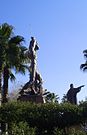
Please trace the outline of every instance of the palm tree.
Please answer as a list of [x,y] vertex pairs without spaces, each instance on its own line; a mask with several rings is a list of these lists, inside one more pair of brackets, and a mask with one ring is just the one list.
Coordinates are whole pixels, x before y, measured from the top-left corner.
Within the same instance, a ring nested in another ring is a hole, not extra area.
[[8,23],[5,23],[1,25],[0,30],[0,37],[4,38],[3,39],[3,42],[1,42],[1,45],[4,49],[4,55],[3,60],[4,58],[3,65],[3,71],[2,69],[3,73],[3,90],[2,94],[3,98],[3,102],[7,102],[8,86],[8,82],[9,78],[14,79],[15,79],[15,77],[12,73],[11,70],[12,68],[15,69],[16,72],[20,72],[19,71],[22,73],[25,73],[25,69],[26,65],[25,67],[24,63],[26,59],[25,55],[25,51],[28,49],[22,45],[22,44],[24,40],[25,39],[21,36],[15,36],[13,32],[13,28],[12,26],[7,24]]
[[86,59],[85,63],[80,65],[80,69],[83,69],[81,70],[86,71],[87,69],[87,50],[84,50],[83,52],[85,60]]
[[58,99],[59,99],[58,95],[54,94],[56,93],[52,93],[48,91],[47,90],[46,88],[45,91],[43,95],[45,98],[46,103],[58,103]]
[[62,99],[62,103],[64,103],[68,102],[67,99],[67,94],[64,94]]

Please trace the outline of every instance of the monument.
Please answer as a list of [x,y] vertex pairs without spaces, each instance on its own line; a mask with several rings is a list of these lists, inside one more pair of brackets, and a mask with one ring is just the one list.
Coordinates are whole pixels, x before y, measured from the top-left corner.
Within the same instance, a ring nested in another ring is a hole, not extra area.
[[40,74],[37,70],[37,51],[39,50],[39,46],[35,38],[33,37],[31,37],[31,40],[29,45],[28,54],[27,52],[28,56],[29,60],[30,60],[29,71],[30,75],[29,77],[29,81],[25,84],[20,92],[19,91],[20,97],[19,95],[18,100],[25,101],[30,101],[38,103],[42,103],[44,102],[43,97],[43,89],[42,85],[43,83],[42,78]]
[[72,104],[77,104],[77,93],[80,92],[81,88],[85,86],[83,85],[82,85],[76,88],[74,88],[73,84],[70,84],[70,89],[68,91],[66,97],[67,95],[67,101],[68,101]]

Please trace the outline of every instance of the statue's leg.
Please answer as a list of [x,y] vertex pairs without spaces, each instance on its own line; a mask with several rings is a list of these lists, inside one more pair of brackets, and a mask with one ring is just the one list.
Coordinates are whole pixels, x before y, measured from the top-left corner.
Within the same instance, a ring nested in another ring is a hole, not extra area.
[[36,70],[36,60],[33,60],[32,65],[32,81],[35,82]]

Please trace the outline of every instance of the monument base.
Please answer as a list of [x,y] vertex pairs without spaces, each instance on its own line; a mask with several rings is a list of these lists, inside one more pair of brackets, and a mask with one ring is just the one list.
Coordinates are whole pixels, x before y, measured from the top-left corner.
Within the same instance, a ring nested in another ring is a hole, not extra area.
[[21,95],[23,96],[19,96],[18,99],[20,101],[27,101],[37,103],[44,103],[44,98],[40,95]]

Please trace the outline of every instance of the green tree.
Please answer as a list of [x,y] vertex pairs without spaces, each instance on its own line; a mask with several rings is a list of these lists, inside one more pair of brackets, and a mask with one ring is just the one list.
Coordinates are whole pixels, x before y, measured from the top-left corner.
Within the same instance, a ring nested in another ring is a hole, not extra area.
[[[8,83],[9,77],[11,80],[15,79],[15,77],[11,71],[12,68],[16,70],[15,71],[19,72],[20,71],[21,73],[25,73],[25,67],[24,63],[26,58],[25,55],[25,51],[28,49],[22,45],[22,44],[24,40],[24,38],[23,37],[18,35],[16,37],[14,34],[13,30],[13,26],[10,25],[6,23],[5,23],[1,25],[0,28],[0,38],[1,36],[0,45],[2,54],[1,52],[0,55],[1,55],[0,57],[3,58],[3,61],[0,62],[2,62],[1,65],[1,73],[3,72],[3,88],[2,94],[3,102],[7,102],[8,87]],[[1,76],[0,79],[2,76],[2,74]]]
[[85,63],[80,65],[80,69],[83,69],[81,70],[86,71],[87,69],[87,49],[83,51],[84,57],[86,61],[85,62]]

